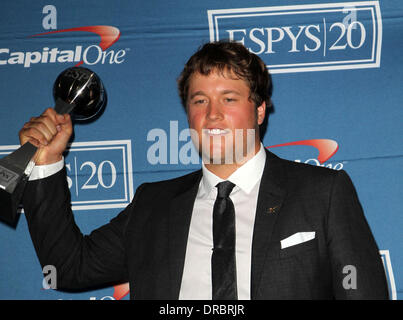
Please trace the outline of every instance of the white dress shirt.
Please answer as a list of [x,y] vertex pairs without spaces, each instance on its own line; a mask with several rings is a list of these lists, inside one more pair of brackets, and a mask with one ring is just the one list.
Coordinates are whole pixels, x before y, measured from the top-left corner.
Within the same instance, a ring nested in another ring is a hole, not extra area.
[[[211,258],[213,246],[212,224],[213,206],[217,196],[217,190],[216,185],[223,180],[208,170],[203,163],[202,167],[203,175],[200,183],[193,210],[190,227],[179,299],[189,299],[211,300],[212,296],[211,263]],[[235,213],[236,237],[236,264],[238,299],[243,300],[250,300],[251,272],[251,255],[253,231],[259,188],[265,164],[266,156],[262,143],[259,152],[251,159],[239,168],[227,179],[236,185],[229,196],[234,203]],[[62,169],[64,165],[64,159],[51,165],[35,166],[28,180],[42,179],[54,174]]]
[[[217,183],[224,181],[202,165],[203,176],[200,183],[193,210],[190,226],[186,252],[184,268],[179,299],[191,299],[212,300],[211,262],[213,243],[212,225],[213,217],[213,208],[217,195]],[[251,255],[253,231],[259,188],[265,164],[266,156],[262,143],[259,152],[251,159],[239,168],[227,179],[236,185],[231,193],[230,197],[234,204],[235,211],[236,245],[236,265],[238,300],[250,300],[251,274]]]
[[64,165],[64,157],[59,161],[52,164],[46,165],[36,165],[33,169],[29,177],[29,181],[46,178],[47,177],[52,175],[63,169]]

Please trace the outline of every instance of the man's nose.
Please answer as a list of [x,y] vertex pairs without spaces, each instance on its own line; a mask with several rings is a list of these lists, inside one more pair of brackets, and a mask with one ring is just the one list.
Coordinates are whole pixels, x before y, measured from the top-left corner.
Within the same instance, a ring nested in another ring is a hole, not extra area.
[[223,117],[222,109],[218,101],[210,101],[207,112],[207,118],[211,120],[215,120],[222,119]]

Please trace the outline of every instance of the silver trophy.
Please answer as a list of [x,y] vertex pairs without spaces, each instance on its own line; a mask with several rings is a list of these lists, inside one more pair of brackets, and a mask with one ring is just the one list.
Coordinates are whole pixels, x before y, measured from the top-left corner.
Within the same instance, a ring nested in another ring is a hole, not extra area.
[[[71,114],[73,120],[86,122],[97,118],[102,112],[106,105],[106,93],[103,85],[99,77],[89,69],[81,67],[73,67],[65,70],[58,76],[54,84],[53,90],[53,94],[55,101],[55,111],[59,114]],[[19,216],[18,211],[26,183],[35,165],[33,158],[38,148],[28,142],[18,149],[0,160],[0,219],[11,225],[16,225]]]

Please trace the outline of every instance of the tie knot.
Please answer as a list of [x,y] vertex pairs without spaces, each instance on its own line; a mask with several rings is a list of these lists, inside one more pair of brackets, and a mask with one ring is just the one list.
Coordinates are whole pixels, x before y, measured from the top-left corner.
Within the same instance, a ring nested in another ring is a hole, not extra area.
[[229,181],[224,181],[219,183],[216,186],[218,190],[218,194],[217,197],[220,198],[228,198],[231,192],[235,186],[236,185]]

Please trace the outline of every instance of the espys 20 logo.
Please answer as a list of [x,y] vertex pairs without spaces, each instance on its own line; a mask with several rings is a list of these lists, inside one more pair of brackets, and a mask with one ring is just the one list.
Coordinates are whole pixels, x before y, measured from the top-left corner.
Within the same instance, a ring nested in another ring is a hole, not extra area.
[[242,43],[252,52],[260,56],[266,63],[271,73],[283,73],[365,68],[375,68],[380,66],[382,38],[382,22],[379,1],[363,1],[359,2],[327,3],[267,7],[208,10],[208,17],[210,37],[211,42],[226,38]]
[[[57,37],[55,35],[75,33],[89,33],[98,36],[100,39],[99,43],[86,46],[78,45],[68,49],[62,50],[57,47],[43,47],[42,49],[33,51],[14,51],[9,48],[0,48],[0,65],[11,65],[18,64],[28,68],[35,64],[56,63],[73,63],[77,66],[84,64],[88,65],[103,64],[122,64],[125,60],[127,49],[114,50],[108,49],[120,39],[120,30],[114,26],[100,25],[94,26],[86,26],[70,28],[66,29],[49,31],[28,36],[28,38]],[[55,6],[48,5],[43,8],[43,13],[47,13],[43,20],[42,26],[46,29],[56,29],[57,21],[57,12]]]

